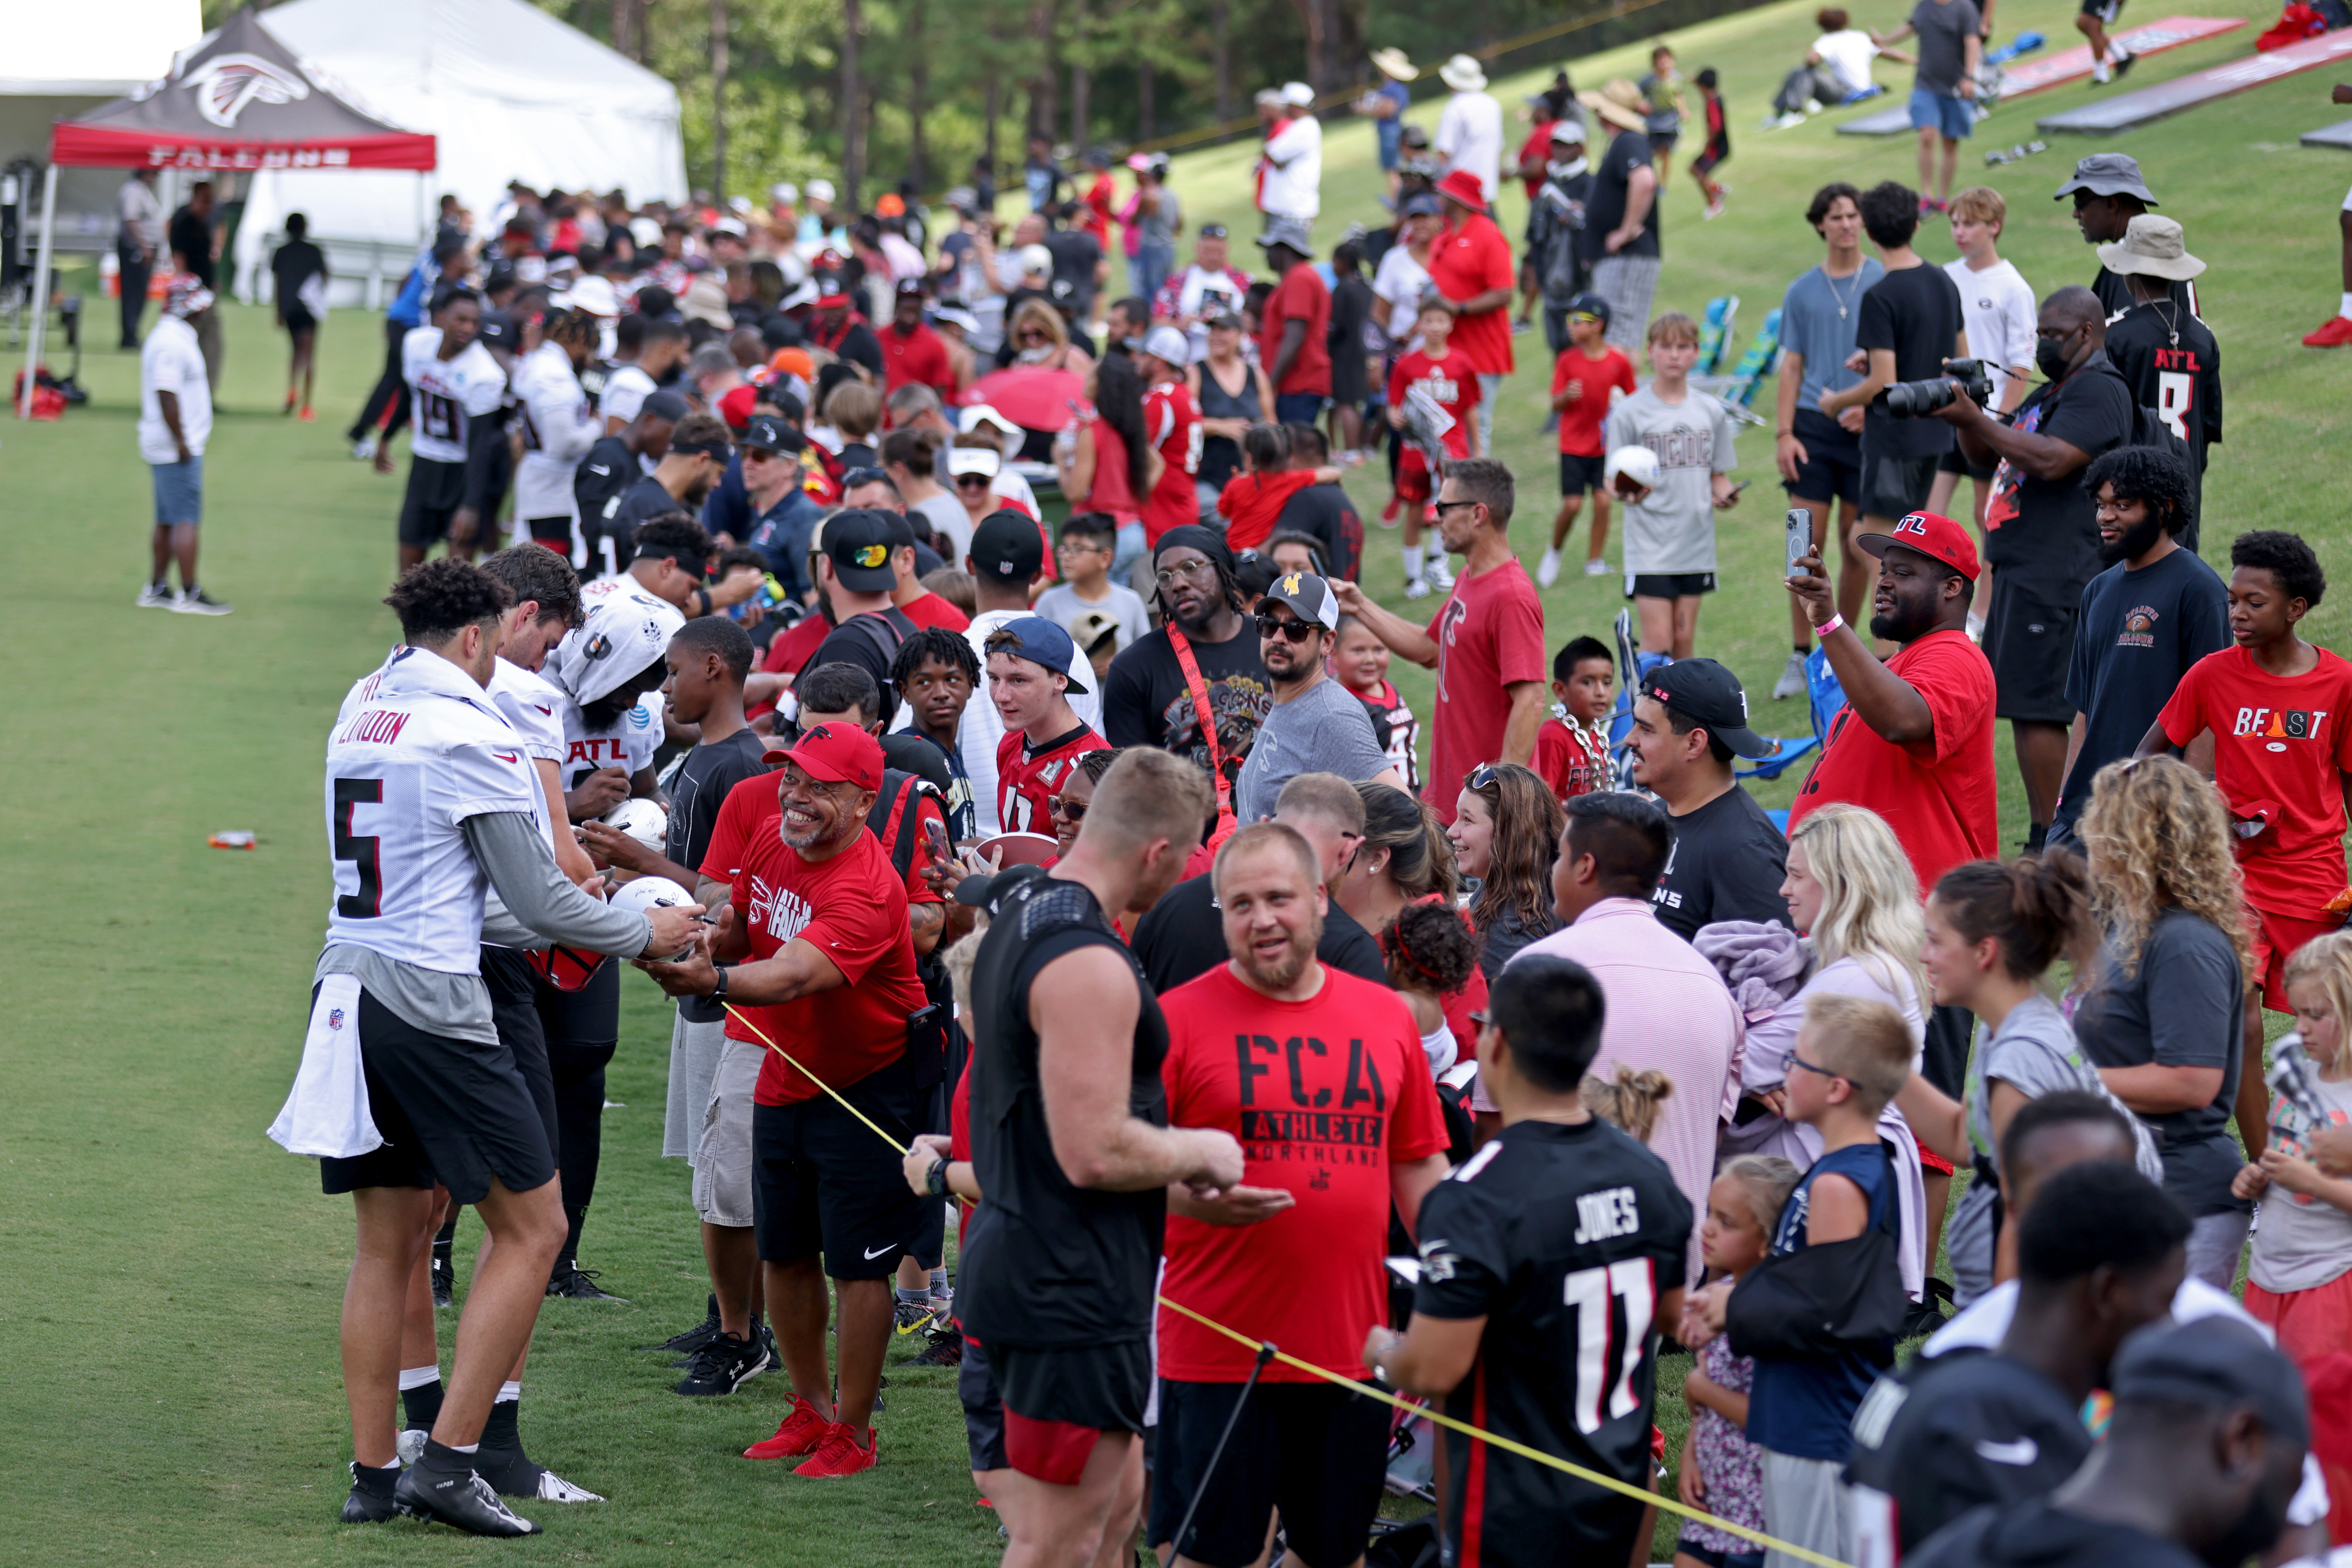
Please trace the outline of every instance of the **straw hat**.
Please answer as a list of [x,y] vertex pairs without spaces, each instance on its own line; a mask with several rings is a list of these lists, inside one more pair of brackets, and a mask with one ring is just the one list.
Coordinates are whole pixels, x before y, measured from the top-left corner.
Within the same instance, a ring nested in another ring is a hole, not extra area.
[[2175,281],[2193,278],[2205,271],[2206,263],[2185,251],[2183,226],[2177,220],[2153,214],[2142,214],[2130,218],[2123,240],[2095,246],[2103,266],[2116,275],[2137,274]]
[[1444,85],[1456,91],[1482,91],[1487,85],[1487,79],[1478,61],[1467,54],[1456,54],[1437,69]]
[[1395,80],[1407,83],[1416,78],[1419,72],[1403,51],[1394,47],[1384,47],[1371,52],[1370,58],[1374,67]]
[[1585,91],[1577,95],[1580,101],[1612,124],[1624,130],[1643,132],[1646,125],[1646,102],[1638,88],[1629,79],[1621,77],[1611,78],[1598,92]]

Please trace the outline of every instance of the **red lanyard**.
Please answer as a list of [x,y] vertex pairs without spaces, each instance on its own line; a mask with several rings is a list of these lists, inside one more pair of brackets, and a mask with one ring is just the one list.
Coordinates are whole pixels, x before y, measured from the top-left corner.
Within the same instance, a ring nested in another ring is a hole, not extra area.
[[1188,638],[1171,621],[1165,629],[1186,682],[1209,754],[1211,772],[1217,800],[1217,825],[1207,845],[1213,852],[1237,829],[1231,800],[1231,783],[1225,773],[1220,739],[1205,682]]

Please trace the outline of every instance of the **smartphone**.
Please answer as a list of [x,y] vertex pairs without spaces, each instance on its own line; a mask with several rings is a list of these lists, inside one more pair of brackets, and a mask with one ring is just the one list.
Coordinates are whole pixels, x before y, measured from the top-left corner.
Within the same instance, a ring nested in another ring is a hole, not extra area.
[[938,820],[926,818],[923,822],[928,847],[932,859],[939,863],[951,861],[952,853],[946,831]]
[[1753,480],[1744,479],[1736,483],[1731,488],[1729,494],[1729,499],[1736,501],[1738,497],[1751,484]]
[[1786,577],[1796,577],[1802,562],[1811,552],[1812,546],[1812,526],[1810,511],[1801,507],[1790,507],[1784,515],[1786,535]]

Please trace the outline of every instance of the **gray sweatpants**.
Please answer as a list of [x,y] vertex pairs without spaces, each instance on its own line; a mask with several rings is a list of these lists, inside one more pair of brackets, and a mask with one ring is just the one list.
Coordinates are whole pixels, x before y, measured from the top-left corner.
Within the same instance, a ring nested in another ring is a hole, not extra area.
[[[1853,1562],[1850,1490],[1839,1479],[1843,1465],[1837,1461],[1803,1458],[1780,1454],[1763,1449],[1762,1479],[1766,1531],[1777,1539],[1814,1551],[1840,1562]],[[1766,1554],[1766,1568],[1811,1568],[1797,1558],[1773,1550]]]

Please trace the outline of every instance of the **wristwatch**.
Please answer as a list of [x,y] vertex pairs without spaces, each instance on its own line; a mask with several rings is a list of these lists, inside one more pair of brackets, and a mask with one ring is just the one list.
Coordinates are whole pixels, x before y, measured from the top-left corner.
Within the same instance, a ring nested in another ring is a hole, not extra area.
[[949,1191],[946,1177],[950,1161],[943,1156],[935,1161],[926,1175],[925,1183],[926,1191],[934,1197],[945,1197]]
[[730,965],[714,965],[716,979],[714,988],[709,994],[709,999],[724,1002],[728,995]]

